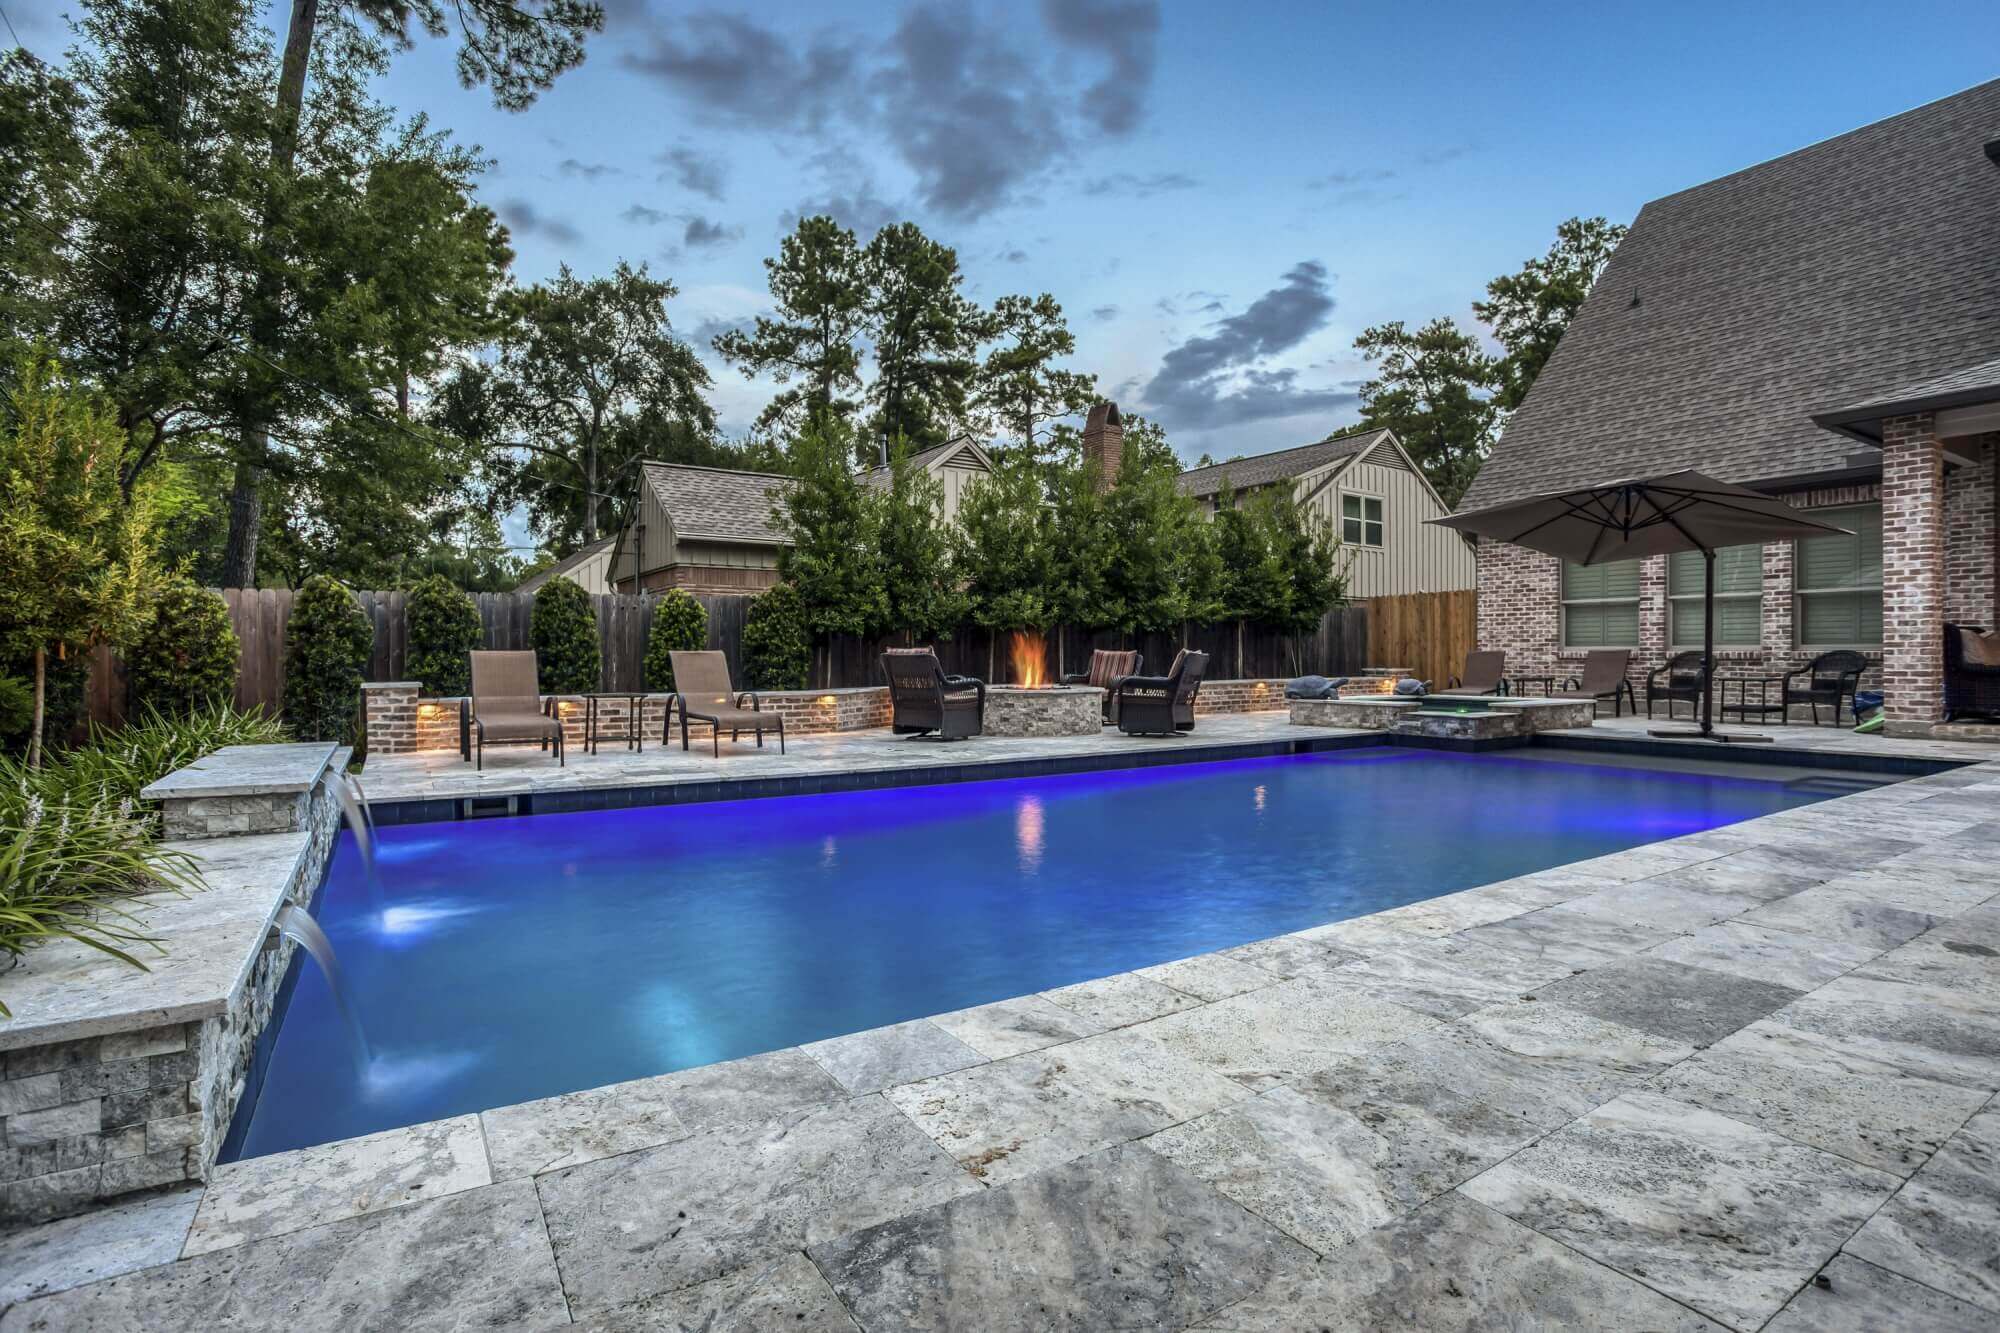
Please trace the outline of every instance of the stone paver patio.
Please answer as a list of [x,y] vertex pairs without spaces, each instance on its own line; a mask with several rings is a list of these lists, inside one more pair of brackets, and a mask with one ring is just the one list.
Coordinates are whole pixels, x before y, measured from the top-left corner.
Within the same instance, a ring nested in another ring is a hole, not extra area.
[[[220,1167],[207,1185],[0,1238],[0,1333],[21,1329],[274,1327],[1251,1329],[1620,1325],[1637,1329],[1994,1328],[2000,1314],[2000,762],[1987,762],[1180,962],[788,1050]],[[1976,748],[1781,728],[1784,745],[1979,760]],[[453,777],[428,763],[368,768],[372,797]],[[837,763],[893,741],[835,736],[795,757]],[[1209,737],[1273,735],[1269,718],[1204,720]],[[964,762],[965,746],[912,763]]]

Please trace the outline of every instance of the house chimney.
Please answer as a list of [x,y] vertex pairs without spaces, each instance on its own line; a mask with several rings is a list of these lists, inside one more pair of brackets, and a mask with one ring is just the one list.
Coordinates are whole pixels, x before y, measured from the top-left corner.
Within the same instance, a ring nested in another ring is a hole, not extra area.
[[890,464],[890,459],[887,433],[878,433],[878,461],[880,467],[887,468]]
[[1115,403],[1106,401],[1097,403],[1090,409],[1082,437],[1082,453],[1085,464],[1096,466],[1096,485],[1100,493],[1107,491],[1115,484],[1122,459],[1123,437],[1122,419]]

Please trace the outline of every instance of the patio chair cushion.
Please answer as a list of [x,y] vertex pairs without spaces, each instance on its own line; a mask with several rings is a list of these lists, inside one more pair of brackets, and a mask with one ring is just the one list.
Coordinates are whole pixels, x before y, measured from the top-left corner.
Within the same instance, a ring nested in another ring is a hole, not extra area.
[[485,740],[490,742],[535,740],[561,734],[561,725],[559,721],[540,712],[538,702],[533,699],[480,700],[475,716]]
[[1961,655],[1967,665],[2000,667],[2000,630],[1979,633],[1962,626],[1959,631],[1961,640]]

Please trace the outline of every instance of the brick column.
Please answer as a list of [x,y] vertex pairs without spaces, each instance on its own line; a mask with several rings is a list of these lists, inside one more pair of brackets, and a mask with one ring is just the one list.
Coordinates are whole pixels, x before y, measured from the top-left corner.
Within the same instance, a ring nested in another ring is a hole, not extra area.
[[1921,733],[1941,718],[1942,671],[1941,640],[1945,600],[1945,561],[1942,454],[1930,413],[1886,419],[1883,423],[1883,676],[1888,730],[1904,734]]

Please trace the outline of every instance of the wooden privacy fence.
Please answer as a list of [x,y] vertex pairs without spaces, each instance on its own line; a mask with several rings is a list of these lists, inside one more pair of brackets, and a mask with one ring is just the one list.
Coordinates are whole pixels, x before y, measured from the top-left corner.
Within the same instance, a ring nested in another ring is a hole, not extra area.
[[[1315,632],[1293,638],[1241,623],[1186,624],[1177,631],[1134,635],[1057,626],[1045,635],[1050,672],[1083,671],[1093,648],[1138,648],[1149,671],[1163,671],[1183,646],[1211,653],[1211,678],[1276,678],[1303,674],[1350,675],[1371,664],[1404,665],[1439,684],[1462,668],[1464,651],[1474,644],[1475,594],[1469,591],[1375,599],[1330,611]],[[221,589],[242,649],[236,700],[240,707],[281,711],[284,686],[285,634],[295,595],[287,589]],[[601,689],[642,688],[643,660],[655,602],[651,594],[593,594],[603,665]],[[386,681],[407,679],[408,637],[404,591],[357,591],[357,601],[375,628],[367,679]],[[837,636],[814,652],[813,686],[829,687],[883,683],[878,660],[883,647],[910,643],[909,634],[880,637]],[[945,669],[1000,683],[1012,679],[1005,634],[968,626],[936,644]],[[530,649],[532,593],[476,593],[485,648]],[[696,594],[709,616],[708,646],[726,654],[734,679],[744,680],[740,649],[749,595]],[[101,650],[93,660],[88,699],[92,719],[112,725],[121,720],[125,702],[124,669],[114,654]]]
[[1477,647],[1477,593],[1472,590],[1371,598],[1366,637],[1368,660],[1372,665],[1405,667],[1440,690],[1463,671],[1466,654]]

